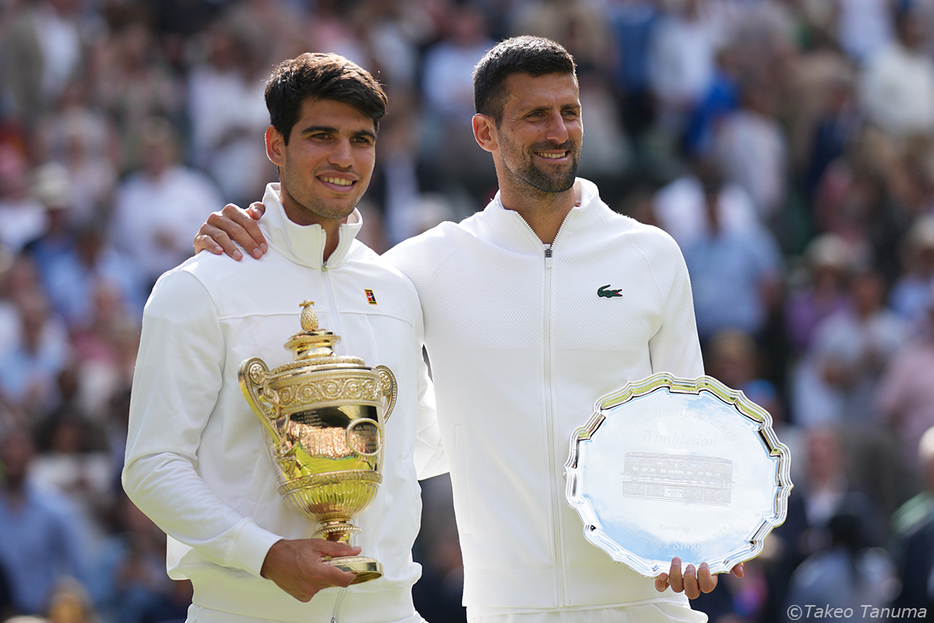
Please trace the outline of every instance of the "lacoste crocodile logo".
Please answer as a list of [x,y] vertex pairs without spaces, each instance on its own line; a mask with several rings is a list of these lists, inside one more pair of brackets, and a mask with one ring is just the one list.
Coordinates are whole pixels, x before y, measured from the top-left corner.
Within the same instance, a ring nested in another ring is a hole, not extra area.
[[607,284],[598,288],[597,293],[599,297],[608,298],[622,297],[621,289],[609,289],[611,284]]

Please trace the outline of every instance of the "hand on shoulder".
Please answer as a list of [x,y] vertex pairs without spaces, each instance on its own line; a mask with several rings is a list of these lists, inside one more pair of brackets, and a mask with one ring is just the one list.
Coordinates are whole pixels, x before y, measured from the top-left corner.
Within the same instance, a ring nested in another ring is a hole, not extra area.
[[227,204],[222,210],[211,213],[194,238],[194,249],[196,254],[202,251],[207,251],[216,255],[226,254],[238,261],[243,257],[240,247],[253,257],[258,259],[269,249],[257,222],[265,213],[265,204],[254,201],[246,211],[234,204]]

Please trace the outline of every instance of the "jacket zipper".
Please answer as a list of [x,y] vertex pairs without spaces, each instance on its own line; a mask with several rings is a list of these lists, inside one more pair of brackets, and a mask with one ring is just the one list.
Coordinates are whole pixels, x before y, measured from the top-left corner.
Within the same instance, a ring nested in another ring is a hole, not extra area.
[[338,623],[340,613],[347,590],[346,588],[339,588],[332,607],[329,623]]
[[555,594],[560,608],[565,606],[565,590],[563,574],[563,554],[561,542],[560,515],[560,502],[554,490],[554,476],[556,465],[554,448],[555,444],[555,426],[552,397],[551,338],[551,273],[553,250],[551,243],[543,246],[545,252],[544,275],[543,336],[544,400],[546,424],[546,442],[548,446],[549,486],[551,493],[552,517],[554,528],[555,582]]
[[[328,329],[336,335],[343,335],[340,319],[335,303],[335,299],[331,280],[328,271],[327,260],[323,260],[321,269],[325,292],[327,299],[327,306],[331,313],[332,321],[332,326]],[[337,343],[335,349],[338,355],[343,355],[343,341]]]
[[[565,607],[566,599],[565,595],[566,589],[560,519],[563,490],[559,496],[554,487],[554,475],[556,471],[555,443],[555,426],[552,399],[551,342],[551,271],[553,259],[553,243],[543,243],[527,221],[519,216],[520,219],[528,230],[542,246],[544,253],[545,282],[543,308],[543,353],[546,430],[546,441],[548,445],[549,483],[551,491],[552,517],[554,527],[555,591],[558,607]],[[560,236],[571,212],[565,216],[555,236],[554,241]]]
[[554,530],[554,539],[556,595],[559,607],[566,607],[566,589],[563,546],[562,542],[561,511],[564,498],[563,488],[556,492],[554,476],[557,472],[558,464],[555,453],[555,430],[556,426],[553,401],[552,349],[551,336],[552,315],[551,298],[553,251],[554,242],[559,238],[570,214],[570,211],[565,217],[551,244],[544,244],[545,291],[544,296],[544,336],[543,351],[546,395],[545,396],[545,406],[547,429],[548,456]]

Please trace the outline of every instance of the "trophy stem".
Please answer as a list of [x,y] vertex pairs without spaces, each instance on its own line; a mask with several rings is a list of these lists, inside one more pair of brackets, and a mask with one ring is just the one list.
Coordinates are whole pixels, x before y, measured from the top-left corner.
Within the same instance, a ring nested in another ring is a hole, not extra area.
[[[320,538],[340,542],[348,542],[352,534],[360,531],[360,528],[346,521],[340,520],[322,521],[313,535],[313,538]],[[336,534],[337,538],[333,538]]]

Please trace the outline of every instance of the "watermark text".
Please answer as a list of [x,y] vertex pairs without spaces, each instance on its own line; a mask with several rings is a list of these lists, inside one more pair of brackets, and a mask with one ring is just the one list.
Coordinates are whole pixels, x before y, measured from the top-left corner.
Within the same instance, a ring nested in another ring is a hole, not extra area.
[[836,607],[829,605],[804,604],[788,606],[787,615],[791,621],[826,619],[830,620],[839,619],[847,620],[852,619],[862,620],[871,619],[885,620],[902,619],[915,620],[927,618],[927,609],[914,607],[880,607],[872,605],[861,605],[853,607]]

